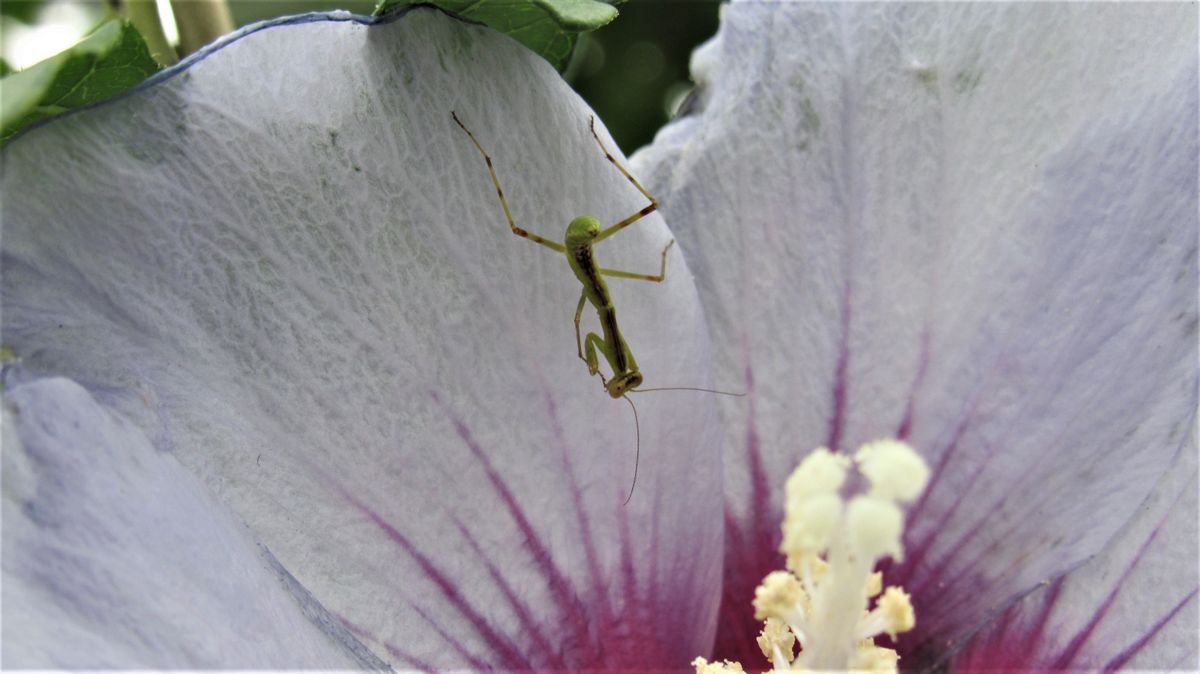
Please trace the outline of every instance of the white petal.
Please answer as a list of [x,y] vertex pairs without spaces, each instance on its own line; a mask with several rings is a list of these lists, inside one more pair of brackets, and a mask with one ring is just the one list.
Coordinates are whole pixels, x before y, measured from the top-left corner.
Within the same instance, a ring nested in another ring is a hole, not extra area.
[[201,482],[169,454],[156,451],[139,428],[107,410],[73,381],[49,379],[17,385],[5,392],[3,414],[3,556],[5,666],[24,668],[268,668],[358,668],[383,666],[279,566],[269,551],[254,544],[243,525],[215,500]]
[[[515,216],[528,230],[558,239],[571,217],[589,212],[607,225],[641,209],[646,201],[605,158],[588,131],[589,111],[546,63],[503,36],[418,9],[385,27],[323,21],[282,25],[243,36],[147,90],[32,131],[5,150],[4,339],[36,370],[68,374],[145,427],[155,444],[200,474],[319,600],[359,629],[358,635],[397,667],[570,666],[628,661],[684,663],[706,647],[714,627],[722,529],[716,403],[701,393],[658,393],[635,397],[642,425],[637,489],[625,507],[635,467],[635,429],[629,405],[608,396],[577,356],[572,317],[581,289],[562,256],[512,236],[481,157],[450,116],[455,110],[491,153]],[[649,386],[711,386],[707,340],[694,285],[675,248],[663,284],[614,279],[610,284],[622,327]],[[596,251],[603,266],[653,273],[670,234],[655,214],[602,243]],[[652,648],[635,639],[601,646],[619,628],[657,640],[644,626],[660,619],[679,640]],[[588,310],[584,330],[598,330],[594,311]]]
[[951,664],[951,671],[993,670],[1088,671],[1183,671],[1194,668],[1200,655],[1200,569],[1196,563],[1200,540],[1196,515],[1198,503],[1196,446],[1185,447],[1151,495],[1100,556],[1022,599],[972,638]]
[[[900,436],[926,455],[935,470],[927,499],[915,504],[901,580],[915,596],[918,640],[967,630],[1013,597],[1092,555],[1131,514],[1185,440],[1196,401],[1196,127],[1196,105],[1195,11],[1182,5],[991,3],[971,4],[747,3],[724,7],[722,32],[693,59],[700,90],[689,115],[666,129],[634,163],[658,193],[696,274],[714,335],[721,385],[746,378],[752,400],[727,405],[726,491],[738,525],[726,538],[771,545],[783,476],[814,446],[846,450],[877,437]],[[740,549],[727,558],[727,597],[765,571]]]

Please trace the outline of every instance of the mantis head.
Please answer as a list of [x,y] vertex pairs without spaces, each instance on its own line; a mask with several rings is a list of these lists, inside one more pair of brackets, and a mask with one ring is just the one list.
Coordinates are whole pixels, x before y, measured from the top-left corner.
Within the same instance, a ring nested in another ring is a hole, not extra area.
[[619,377],[615,377],[605,383],[605,387],[611,397],[615,399],[623,397],[626,392],[639,386],[643,381],[643,375],[637,371],[631,371]]
[[601,231],[600,222],[592,216],[582,215],[573,219],[568,225],[564,239],[564,244],[568,250],[575,251],[589,248]]

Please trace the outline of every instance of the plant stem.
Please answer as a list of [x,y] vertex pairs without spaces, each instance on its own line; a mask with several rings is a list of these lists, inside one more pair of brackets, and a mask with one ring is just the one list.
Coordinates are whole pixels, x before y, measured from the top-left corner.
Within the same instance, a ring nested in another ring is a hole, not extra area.
[[220,36],[232,31],[234,27],[226,0],[172,0],[171,4],[180,36],[180,54],[184,57]]

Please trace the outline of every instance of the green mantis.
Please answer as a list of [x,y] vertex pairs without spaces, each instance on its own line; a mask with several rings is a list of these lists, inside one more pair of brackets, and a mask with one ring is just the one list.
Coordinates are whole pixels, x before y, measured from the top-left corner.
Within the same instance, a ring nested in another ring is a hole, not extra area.
[[[527,231],[516,224],[500,184],[491,159],[480,143],[453,111],[452,118],[467,135],[483,157],[506,218],[513,233],[566,256],[569,265],[583,287],[574,318],[578,357],[586,363],[590,375],[599,376],[606,391],[613,398],[625,398],[633,410],[637,435],[637,453],[640,458],[640,428],[637,421],[637,410],[626,394],[635,391],[645,380],[628,345],[618,327],[614,305],[603,277],[607,276],[657,282],[665,280],[667,254],[674,242],[670,240],[662,250],[659,274],[643,274],[598,267],[593,257],[593,246],[655,211],[658,205],[655,199],[608,150],[596,131],[594,117],[589,121],[589,129],[606,158],[648,199],[649,205],[604,229],[595,217],[584,215],[574,218],[567,227],[562,244]],[[603,336],[591,332],[581,338],[580,323],[585,305],[590,302],[597,312]],[[736,396],[745,395],[692,387],[675,387],[643,390],[689,390]],[[604,356],[611,369],[611,378],[606,378],[600,370],[598,352]],[[634,479],[626,503],[631,499],[637,480],[637,459],[635,459]]]
[[[452,111],[452,118],[467,135],[484,158],[505,215],[513,233],[566,256],[568,263],[583,287],[574,318],[578,355],[586,364],[591,375],[600,377],[606,391],[613,399],[625,397],[626,393],[642,384],[644,378],[629,347],[618,327],[615,310],[604,276],[660,282],[665,278],[667,253],[675,241],[669,241],[662,251],[659,274],[642,274],[598,267],[593,256],[593,246],[657,210],[657,202],[629,171],[612,156],[595,130],[594,117],[589,124],[590,131],[606,157],[649,201],[648,206],[604,229],[595,217],[584,215],[574,218],[567,226],[563,244],[526,231],[515,223],[490,157],[473,134]],[[580,322],[584,307],[589,301],[597,312],[604,337],[591,332],[581,339]],[[600,370],[597,352],[604,355],[611,369],[611,378],[606,379]]]

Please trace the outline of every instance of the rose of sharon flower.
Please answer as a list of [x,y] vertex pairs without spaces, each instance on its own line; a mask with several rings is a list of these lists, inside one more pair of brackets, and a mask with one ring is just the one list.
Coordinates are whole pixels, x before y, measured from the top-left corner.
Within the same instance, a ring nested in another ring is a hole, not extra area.
[[[1195,655],[1195,575],[1148,586],[1142,574],[1194,553],[1194,529],[1176,527],[1196,466],[1172,461],[1195,447],[1195,124],[1195,18],[1182,6],[771,6],[747,2],[726,7],[720,35],[694,59],[699,91],[684,115],[631,163],[666,215],[651,215],[596,249],[606,267],[653,271],[665,242],[675,238],[663,284],[611,283],[622,329],[650,386],[744,387],[747,397],[726,402],[691,391],[638,396],[641,454],[636,491],[626,506],[638,441],[628,405],[610,399],[574,353],[572,315],[580,289],[562,260],[511,235],[480,157],[449,116],[455,110],[487,146],[519,224],[551,238],[583,212],[614,223],[643,207],[645,199],[602,156],[586,127],[591,114],[546,64],[504,38],[425,9],[370,27],[342,14],[284,21],[238,34],[125,97],[33,129],[4,148],[0,339],[13,355],[4,378],[4,665],[38,667],[378,667],[487,670],[682,669],[697,657],[763,663],[751,598],[768,571],[786,567],[779,548],[785,477],[813,446],[841,454],[873,438],[895,436],[916,446],[932,470],[928,489],[907,507],[902,561],[883,567],[884,581],[911,594],[916,624],[894,644],[902,668],[1001,652],[1003,616],[1028,615],[1041,600],[1055,634],[1082,633],[1114,581],[1143,589],[1119,631],[1104,619],[1086,634],[1116,635],[1058,651],[1067,666],[1173,667]],[[1190,477],[1159,482],[1170,465]],[[1156,520],[1130,519],[1147,502]]]

